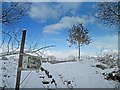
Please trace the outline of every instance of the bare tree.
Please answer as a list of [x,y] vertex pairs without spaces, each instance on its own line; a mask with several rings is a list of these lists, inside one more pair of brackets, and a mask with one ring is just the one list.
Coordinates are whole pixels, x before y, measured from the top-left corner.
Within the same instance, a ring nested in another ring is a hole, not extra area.
[[78,46],[79,50],[79,55],[78,59],[80,60],[80,47],[83,45],[87,45],[91,43],[91,39],[88,35],[88,30],[84,28],[82,24],[77,24],[79,25],[73,25],[69,31],[69,39],[67,39],[71,45],[70,46],[74,44],[76,44]]
[[25,2],[2,2],[2,15],[0,17],[0,22],[2,22],[4,24],[9,25],[13,23],[14,22],[15,22],[20,19],[27,14],[30,9],[31,3]]
[[[21,31],[18,31],[18,30],[11,30],[11,31],[2,31],[2,36],[4,37],[2,38],[2,42],[0,46],[0,48],[3,48],[3,51],[5,47],[5,51],[6,53],[10,53],[12,51],[12,52],[15,52],[17,49],[19,49],[19,46],[20,46],[20,40],[19,40],[20,39],[20,36],[19,36],[21,32]],[[4,52],[4,51],[3,52]]]
[[[0,16],[0,23],[5,25],[8,26],[12,25],[13,24],[17,21],[21,19],[22,17],[23,19],[23,16],[27,15],[27,14],[31,7],[31,3],[25,2],[2,2],[2,12]],[[11,50],[12,48],[12,51],[16,51],[19,47],[20,43],[19,45],[20,41],[19,40],[20,32],[22,31],[15,29],[16,30],[10,29],[12,30],[7,31],[9,30],[2,30],[2,42],[0,46],[0,48],[6,47],[6,50],[8,54]]]
[[[102,21],[109,26],[116,26],[117,27],[116,31],[118,34],[118,38],[120,37],[120,1],[118,0],[118,2],[101,2],[97,3],[96,9],[97,7],[97,13],[96,17]],[[119,73],[120,71],[120,47],[118,47],[118,58],[117,65],[118,63]],[[120,41],[119,40],[119,38],[118,40],[118,45]],[[120,72],[119,75],[120,77]]]
[[106,24],[110,26],[113,26],[114,25],[118,27],[120,24],[120,1],[118,2],[98,2],[96,6],[97,14],[96,12],[96,17],[100,20],[104,22]]

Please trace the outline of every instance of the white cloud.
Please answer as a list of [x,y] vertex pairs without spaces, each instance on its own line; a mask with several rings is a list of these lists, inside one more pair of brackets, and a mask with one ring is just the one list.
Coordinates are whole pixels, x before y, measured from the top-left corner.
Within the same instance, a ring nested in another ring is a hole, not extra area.
[[94,16],[88,15],[83,15],[82,17],[86,22],[87,23],[95,23],[96,22],[96,18]]
[[118,35],[113,35],[115,36],[111,35],[107,35],[109,36],[105,36],[101,37],[102,36],[98,37],[94,37],[95,39],[93,43],[91,44],[94,46],[98,48],[99,49],[104,49],[102,48],[106,49],[104,48],[109,49],[115,50],[118,49]]
[[44,3],[40,2],[42,3],[38,2],[40,3],[33,3],[31,9],[29,13],[30,17],[39,21],[40,22],[45,22],[50,19],[59,19],[63,14],[63,16],[68,13],[72,15],[75,15],[76,14],[78,9],[79,9],[80,3],[71,3],[73,2],[66,3],[60,2],[62,3],[53,3],[55,4],[51,3]]
[[103,42],[104,43],[100,42],[95,42],[94,44],[97,48],[101,49],[104,48],[108,49],[112,49],[116,48],[116,45],[114,45],[110,43],[109,44],[106,42],[107,43]]
[[77,56],[78,54],[78,50],[71,50],[59,51],[54,51],[48,50],[44,53],[47,55],[53,55],[58,58],[66,58],[70,55]]
[[66,16],[62,18],[61,19],[58,23],[57,23],[49,25],[44,27],[44,33],[60,33],[58,32],[67,28],[69,28],[74,24],[82,23],[85,24],[86,22],[83,18],[77,17],[71,16],[73,17]]
[[31,17],[32,18],[38,20],[40,22],[46,21],[47,19],[52,18],[57,18],[58,16],[58,12],[59,11],[55,10],[55,8],[51,6],[47,3],[33,3],[31,10],[30,10],[29,14]]
[[69,12],[69,13],[73,15],[77,14],[78,9],[79,10],[81,3],[76,3],[70,2],[64,3],[66,2],[63,3],[62,1],[60,4],[59,2],[58,8],[57,8],[61,14],[65,14]]
[[[68,50],[60,51],[46,50],[45,54],[49,56],[50,55],[52,55],[58,58],[68,58],[69,56],[73,56],[78,57],[78,49],[71,49],[73,50]],[[80,56],[82,56],[86,55],[91,56],[96,56],[96,52],[82,51],[81,49]]]
[[68,16],[62,17],[60,21],[58,23],[52,24],[45,26],[43,30],[44,30],[44,33],[58,33],[62,30],[67,29],[65,28],[70,28],[71,26],[75,24],[82,23],[84,25],[88,24],[89,23],[94,23],[95,22],[95,18],[93,17],[84,15],[84,16],[81,17],[77,16],[71,16],[73,17]]

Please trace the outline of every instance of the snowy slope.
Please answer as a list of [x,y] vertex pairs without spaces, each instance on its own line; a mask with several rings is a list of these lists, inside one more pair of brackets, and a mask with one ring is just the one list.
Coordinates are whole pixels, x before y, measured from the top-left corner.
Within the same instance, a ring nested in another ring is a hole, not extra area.
[[[70,62],[55,64],[45,63],[44,62],[42,66],[47,70],[49,71],[50,75],[52,75],[52,78],[54,78],[57,84],[57,86],[54,86],[56,85],[50,83],[48,84],[44,84],[41,82],[45,80],[47,81],[51,81],[51,78],[48,78],[45,73],[46,72],[38,71],[22,71],[21,82],[21,88],[57,88],[55,87],[60,88],[114,88],[116,84],[116,82],[114,81],[109,81],[105,80],[103,75],[102,74],[103,70],[99,69],[100,68],[92,67],[93,66],[94,66],[99,62],[93,59],[83,59],[82,61],[78,62]],[[15,87],[16,69],[17,64],[15,63],[18,61],[15,61],[11,60],[12,63],[7,63],[7,66],[5,65],[7,67],[8,67],[10,71],[11,71],[5,79],[5,84],[8,88]],[[27,78],[25,77],[28,76]],[[43,77],[45,78],[42,78]]]
[[[48,68],[48,64],[42,65],[47,68],[51,71],[51,73],[52,73],[56,75],[56,77],[57,77],[57,73],[60,77],[61,75],[64,81],[66,80],[67,82],[67,80],[69,81],[73,81],[73,87],[76,88],[113,88],[115,83],[116,82],[110,81],[106,81],[102,75],[101,76],[102,70],[100,69],[98,69],[95,67],[90,66],[93,65],[98,62],[96,62],[93,60],[86,59],[86,60],[79,62],[65,63],[61,64],[51,65],[49,63],[49,68]],[[56,79],[60,79],[58,78],[56,78]],[[59,84],[59,81],[58,82]]]

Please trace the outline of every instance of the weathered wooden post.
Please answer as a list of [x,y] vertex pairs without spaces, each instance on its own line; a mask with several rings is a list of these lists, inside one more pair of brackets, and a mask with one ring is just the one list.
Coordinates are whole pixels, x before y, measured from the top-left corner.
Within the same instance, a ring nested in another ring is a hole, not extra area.
[[20,86],[21,72],[22,67],[22,63],[24,51],[25,40],[26,34],[26,30],[23,30],[21,44],[20,51],[18,65],[17,74],[16,81],[16,85],[15,90],[19,90]]

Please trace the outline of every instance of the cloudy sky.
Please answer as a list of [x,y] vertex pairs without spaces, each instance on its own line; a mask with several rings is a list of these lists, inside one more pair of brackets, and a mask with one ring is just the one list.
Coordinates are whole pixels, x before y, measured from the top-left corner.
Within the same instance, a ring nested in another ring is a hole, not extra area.
[[23,18],[21,21],[22,22],[16,23],[16,25],[15,26],[20,29],[27,29],[27,38],[30,36],[33,38],[27,39],[28,44],[25,46],[29,47],[29,42],[34,41],[32,42],[36,42],[40,45],[37,46],[38,48],[43,46],[46,45],[55,45],[56,47],[49,49],[46,50],[46,54],[50,55],[54,55],[58,57],[66,57],[70,55],[78,56],[78,50],[76,46],[71,47],[70,48],[66,39],[68,38],[68,31],[73,24],[82,23],[86,29],[87,28],[89,30],[89,34],[92,39],[92,43],[90,45],[81,47],[81,54],[84,55],[95,55],[99,53],[101,49],[106,48],[110,50],[117,50],[117,36],[116,34],[112,34],[112,31],[117,28],[109,28],[107,27],[95,18],[94,15],[96,14],[95,9],[96,2],[93,2],[52,2],[33,2],[32,5],[31,9],[28,13],[28,16]]

